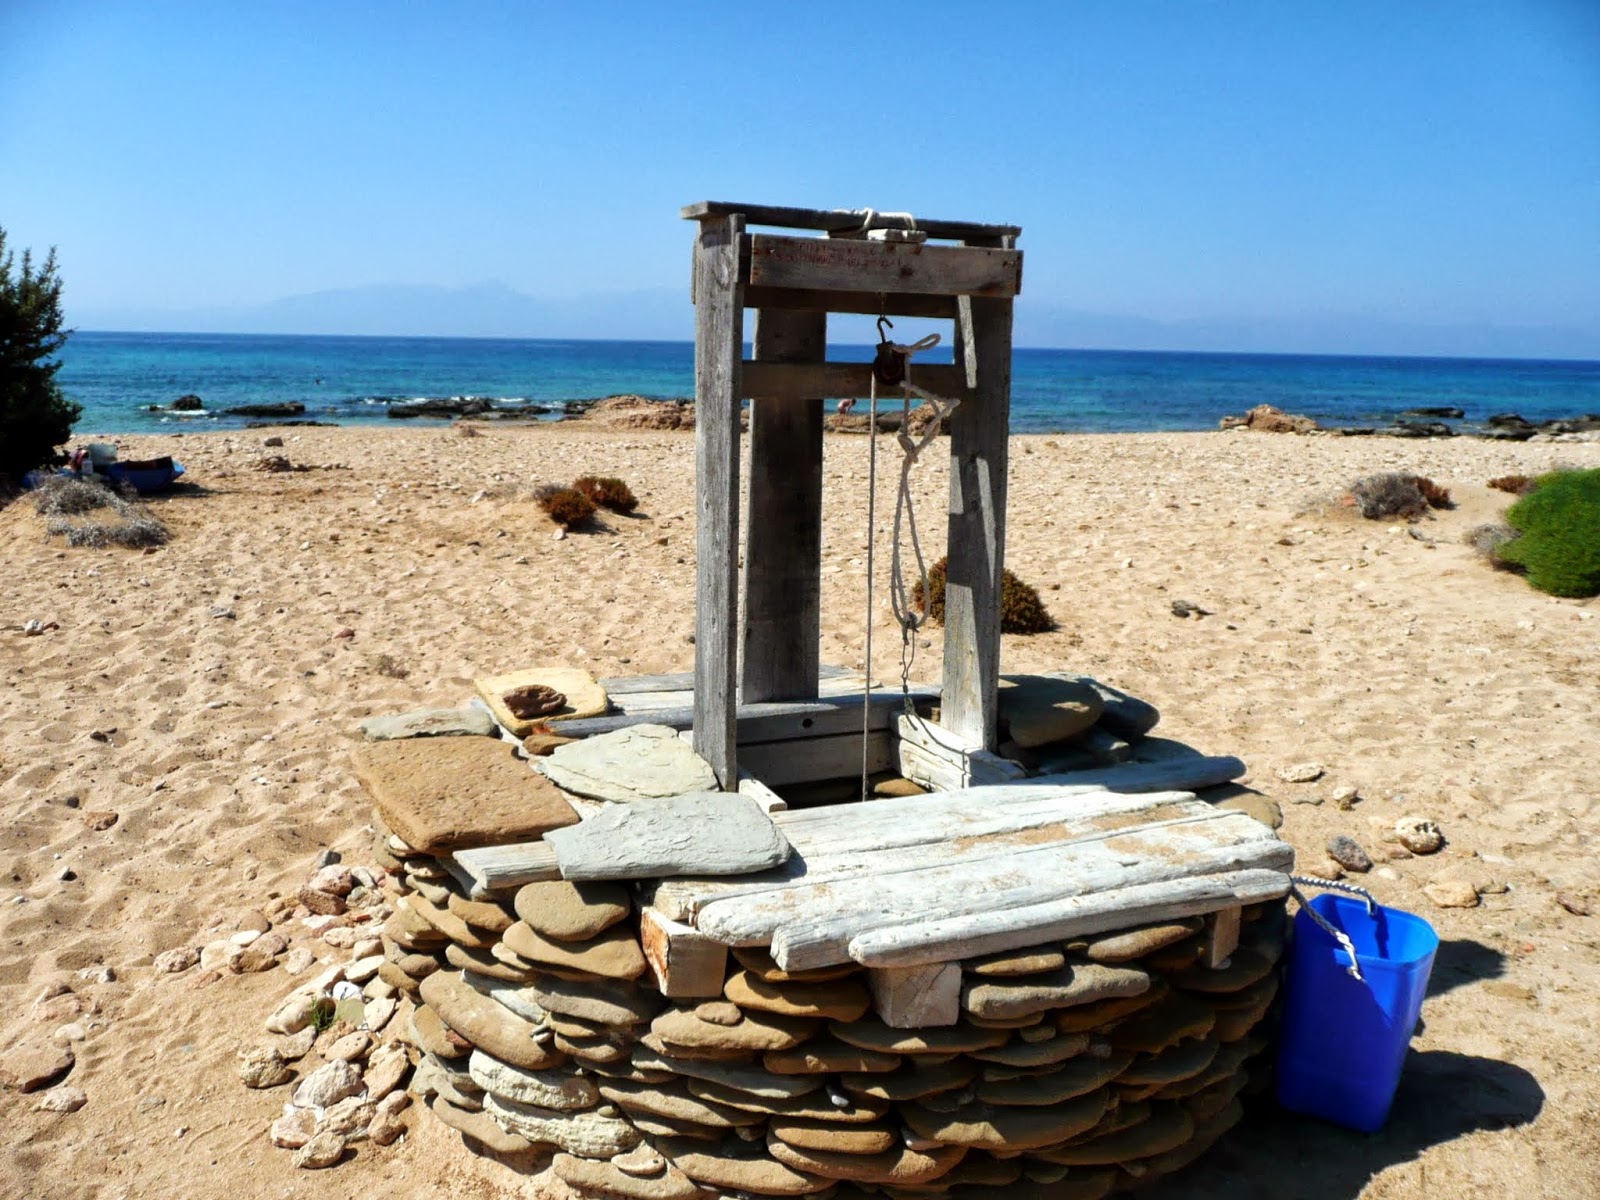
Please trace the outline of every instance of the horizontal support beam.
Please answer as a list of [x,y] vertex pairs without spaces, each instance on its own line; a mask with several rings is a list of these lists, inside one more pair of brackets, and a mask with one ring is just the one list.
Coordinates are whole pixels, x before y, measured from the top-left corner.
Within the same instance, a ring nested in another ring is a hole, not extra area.
[[761,310],[793,310],[955,320],[957,313],[957,299],[951,296],[901,293],[897,292],[878,293],[854,291],[760,286],[747,286],[744,297],[746,307]]
[[890,292],[944,296],[969,295],[998,299],[1014,297],[1021,291],[1022,253],[1014,249],[825,239],[756,234],[748,235],[749,265],[745,282],[751,286],[850,291],[872,293]]
[[[681,208],[682,218],[696,220],[742,214],[746,224],[821,231],[831,233],[849,233],[861,227],[864,213],[856,210],[823,210],[781,206],[744,204],[734,202],[704,201]],[[955,240],[1017,236],[1021,231],[1020,226],[918,218],[914,223],[906,221],[903,214],[879,213],[873,223],[874,228],[916,228],[935,238]]]
[[[735,719],[738,744],[821,736],[861,730],[863,699],[859,693],[800,701],[766,702],[740,705]],[[693,723],[692,704],[665,708],[648,708],[633,712],[563,721],[562,736],[585,737],[646,723],[687,730]],[[872,729],[888,729],[903,707],[903,696],[898,692],[881,691],[872,694],[869,722]],[[912,701],[938,703],[937,689],[913,688]]]
[[[792,400],[818,398],[842,399],[871,397],[872,367],[870,363],[780,363],[745,360],[741,372],[743,398]],[[952,364],[913,364],[910,377],[914,384],[939,396],[965,400],[968,396],[963,371]],[[896,389],[880,388],[880,397],[899,394]]]

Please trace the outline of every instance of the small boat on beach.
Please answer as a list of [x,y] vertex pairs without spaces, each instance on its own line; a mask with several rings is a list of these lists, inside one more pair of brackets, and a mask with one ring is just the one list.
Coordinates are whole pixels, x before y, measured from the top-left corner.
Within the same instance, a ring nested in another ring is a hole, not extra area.
[[115,484],[126,484],[142,495],[167,490],[184,472],[184,466],[169,456],[154,459],[125,462],[115,462],[99,466],[96,471]]

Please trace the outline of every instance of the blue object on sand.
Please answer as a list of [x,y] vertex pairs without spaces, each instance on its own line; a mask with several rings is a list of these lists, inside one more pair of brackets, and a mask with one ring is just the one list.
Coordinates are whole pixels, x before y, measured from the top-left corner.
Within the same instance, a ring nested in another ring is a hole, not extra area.
[[1363,1132],[1375,1132],[1387,1119],[1427,987],[1439,940],[1429,923],[1412,914],[1344,897],[1323,893],[1308,905],[1354,944],[1362,979],[1349,974],[1350,954],[1302,908],[1294,921],[1294,942],[1289,961],[1286,1006],[1277,1074],[1277,1098],[1284,1107]]
[[123,463],[113,462],[100,465],[96,470],[114,483],[125,483],[139,493],[144,494],[166,490],[184,471],[182,464],[169,458],[142,462]]

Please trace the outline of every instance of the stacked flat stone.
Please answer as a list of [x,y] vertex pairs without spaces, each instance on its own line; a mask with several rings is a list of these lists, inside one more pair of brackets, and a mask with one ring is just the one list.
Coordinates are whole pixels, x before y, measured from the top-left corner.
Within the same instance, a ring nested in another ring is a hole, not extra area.
[[1203,920],[1196,918],[963,961],[960,1018],[952,1027],[893,1029],[875,1016],[867,971],[852,964],[794,973],[781,970],[763,947],[734,948],[719,999],[672,1002],[661,993],[643,952],[633,890],[625,883],[536,882],[508,895],[510,903],[470,900],[440,862],[385,834],[380,839],[391,869],[411,887],[383,929],[383,977],[417,1002],[406,1028],[420,1055],[411,1088],[479,1152],[531,1163],[554,1150],[553,1171],[581,1195],[648,1200],[742,1193],[757,1196],[847,1195],[1096,1198],[1141,1185],[1191,1162],[1238,1120],[1277,988],[1285,917],[1281,901],[1246,909],[1240,946],[1220,969],[1203,965]]

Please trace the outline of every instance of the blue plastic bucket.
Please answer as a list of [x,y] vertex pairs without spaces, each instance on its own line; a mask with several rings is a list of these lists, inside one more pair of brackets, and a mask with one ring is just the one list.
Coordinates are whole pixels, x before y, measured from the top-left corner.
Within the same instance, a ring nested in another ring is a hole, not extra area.
[[1277,1098],[1284,1107],[1366,1133],[1379,1129],[1387,1118],[1426,991],[1439,940],[1429,923],[1415,915],[1375,905],[1370,915],[1364,901],[1324,893],[1313,898],[1309,906],[1348,937],[1355,947],[1363,980],[1349,975],[1349,954],[1302,909],[1295,919],[1277,1078]]

